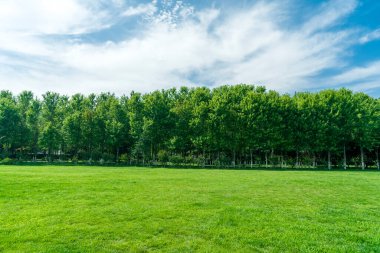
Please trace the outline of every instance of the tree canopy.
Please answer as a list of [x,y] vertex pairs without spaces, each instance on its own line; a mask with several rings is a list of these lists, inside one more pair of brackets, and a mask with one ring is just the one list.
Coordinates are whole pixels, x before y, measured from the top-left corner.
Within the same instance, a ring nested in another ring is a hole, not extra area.
[[35,97],[31,91],[25,91],[16,96],[8,91],[0,91],[0,145],[2,158],[49,161],[59,160],[93,162],[121,162],[133,164],[155,164],[164,163],[206,166],[238,166],[319,167],[331,168],[368,167],[379,168],[380,128],[380,99],[372,97],[364,93],[356,93],[344,88],[336,90],[324,90],[317,92],[298,92],[293,95],[283,94],[258,86],[240,84],[232,86],[223,86],[211,89],[205,87],[172,89],[156,91],[144,94],[133,92],[128,96],[118,97],[111,93],[91,94],[87,96],[79,94],[68,97],[52,92],[47,92],[40,98]]

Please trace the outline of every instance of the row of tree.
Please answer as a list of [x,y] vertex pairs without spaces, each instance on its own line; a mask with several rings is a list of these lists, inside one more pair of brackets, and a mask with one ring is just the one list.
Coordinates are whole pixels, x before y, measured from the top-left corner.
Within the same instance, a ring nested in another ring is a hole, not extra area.
[[362,93],[355,93],[347,89],[325,90],[315,93],[302,92],[291,95],[266,90],[263,86],[241,85],[217,87],[212,90],[204,87],[162,90],[144,94],[133,92],[128,96],[117,97],[113,94],[107,93],[86,96],[79,94],[69,97],[50,92],[45,93],[41,99],[35,97],[32,92],[26,91],[16,96],[8,91],[1,91],[0,96],[0,140],[2,157],[24,160],[54,160],[122,162],[137,164],[169,163],[208,166],[273,166],[288,167],[323,166],[327,168],[355,166],[364,168],[370,166],[379,168],[380,124],[380,100]]

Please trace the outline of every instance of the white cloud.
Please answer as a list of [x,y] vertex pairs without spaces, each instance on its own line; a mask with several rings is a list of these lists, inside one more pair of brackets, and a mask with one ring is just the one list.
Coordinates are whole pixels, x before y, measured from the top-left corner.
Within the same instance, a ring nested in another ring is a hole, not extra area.
[[[9,32],[35,35],[42,34],[78,34],[91,31],[97,29],[103,25],[98,20],[102,21],[102,17],[94,17],[94,13],[88,7],[76,0],[55,1],[49,0],[2,0],[0,3],[0,31],[4,32],[5,31]],[[95,13],[98,15],[102,13]]]
[[344,72],[336,76],[332,80],[336,83],[342,85],[348,86],[357,91],[367,91],[376,89],[380,89],[380,61],[375,61],[365,66],[350,68]]
[[[24,59],[4,54],[0,59],[0,89],[11,89],[16,92],[26,89],[32,90],[40,94],[48,90],[52,90],[67,94],[111,91],[120,94],[133,90],[144,91],[182,85],[195,85],[192,76],[196,76],[197,81],[214,85],[242,83],[258,83],[282,91],[310,88],[308,81],[324,70],[342,65],[341,58],[355,41],[352,30],[331,29],[344,17],[353,11],[357,1],[332,1],[325,5],[306,22],[295,27],[288,27],[283,24],[293,19],[286,6],[277,3],[260,2],[249,8],[227,13],[215,8],[199,10],[180,1],[169,1],[160,5],[155,1],[147,4],[126,7],[118,0],[112,1],[121,9],[120,16],[143,16],[144,23],[139,25],[140,32],[134,37],[117,42],[109,42],[101,44],[82,41],[48,41],[34,34],[79,34],[101,29],[109,24],[109,16],[106,11],[93,6],[101,5],[99,0],[88,3],[77,0],[60,1],[61,7],[54,7],[51,0],[29,0],[37,5],[30,11],[22,6],[21,0],[2,0],[0,9],[7,15],[2,16],[0,11],[0,50],[23,55]],[[32,20],[33,15],[42,15],[36,21]]]
[[309,33],[319,31],[330,27],[336,25],[336,23],[340,21],[340,19],[350,14],[354,11],[358,4],[357,0],[335,0],[333,1],[329,1],[323,4],[320,9],[315,16],[311,17],[309,21],[306,22],[304,26],[304,30]]
[[157,10],[157,8],[155,4],[154,3],[151,3],[147,4],[141,4],[135,7],[131,6],[125,11],[122,14],[122,15],[127,17],[141,15],[153,15]]
[[360,43],[364,44],[375,40],[379,40],[380,38],[380,29],[376,29],[378,30],[375,30],[367,34],[366,34],[360,38]]
[[370,79],[376,77],[376,78],[380,78],[380,61],[375,61],[363,67],[357,67],[350,69],[342,74],[338,75],[334,78],[335,81],[341,83],[347,83],[356,81]]

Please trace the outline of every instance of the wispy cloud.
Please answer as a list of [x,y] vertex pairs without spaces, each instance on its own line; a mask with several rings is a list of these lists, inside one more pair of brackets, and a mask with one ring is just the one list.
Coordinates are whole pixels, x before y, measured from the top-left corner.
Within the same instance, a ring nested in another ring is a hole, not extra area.
[[347,71],[341,74],[334,77],[334,80],[340,83],[347,83],[360,80],[364,80],[374,78],[380,78],[380,61],[377,61],[363,67],[357,67],[350,69]]
[[375,40],[379,40],[380,38],[380,29],[379,29],[372,31],[366,34],[360,38],[360,43],[364,44]]
[[357,0],[335,0],[326,2],[317,10],[316,14],[307,21],[304,25],[303,30],[309,33],[320,31],[322,31],[326,29],[337,25],[341,20],[341,19],[350,14],[354,11],[358,4]]
[[380,88],[380,61],[376,61],[364,66],[350,68],[342,73],[334,77],[332,80],[335,83],[353,88],[354,90],[361,91],[369,91]]
[[143,4],[141,4],[137,6],[131,6],[126,10],[122,13],[122,15],[128,17],[132,16],[145,15],[153,15],[157,10],[157,8],[155,2],[151,2],[153,3]]

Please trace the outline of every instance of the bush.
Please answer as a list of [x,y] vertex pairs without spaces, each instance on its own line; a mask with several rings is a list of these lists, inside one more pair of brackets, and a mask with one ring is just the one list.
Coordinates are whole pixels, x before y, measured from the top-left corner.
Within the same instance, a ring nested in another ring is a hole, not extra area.
[[78,158],[78,160],[86,160],[90,159],[91,155],[90,152],[80,151],[79,151],[77,156]]
[[179,165],[184,162],[184,160],[182,156],[178,155],[173,155],[169,157],[169,161],[175,165]]
[[106,162],[114,162],[115,160],[115,156],[113,154],[105,153],[103,154],[102,155],[102,159]]
[[160,150],[157,155],[158,161],[162,162],[163,163],[167,163],[169,160],[169,156],[168,152],[164,150]]
[[[93,151],[92,154],[92,160],[96,161],[102,159],[102,153],[97,151]],[[90,155],[89,158],[91,158],[91,153],[88,155]]]
[[183,161],[187,164],[192,164],[196,163],[196,161],[194,157],[190,155],[187,156],[183,159],[186,161]]
[[202,155],[199,156],[194,159],[194,162],[199,166],[203,166],[207,163],[206,158]]
[[8,158],[4,158],[0,163],[5,165],[9,165],[14,163],[15,161],[13,159],[6,157]]
[[222,166],[229,165],[232,163],[232,159],[229,158],[225,153],[221,152],[218,156],[218,158],[214,160],[214,165],[218,166]]
[[77,164],[78,162],[78,156],[76,155],[72,157],[71,162]]
[[121,154],[119,158],[120,161],[124,163],[128,162],[129,161],[129,157],[127,153],[123,153],[125,154]]

